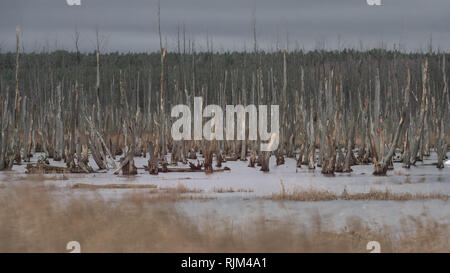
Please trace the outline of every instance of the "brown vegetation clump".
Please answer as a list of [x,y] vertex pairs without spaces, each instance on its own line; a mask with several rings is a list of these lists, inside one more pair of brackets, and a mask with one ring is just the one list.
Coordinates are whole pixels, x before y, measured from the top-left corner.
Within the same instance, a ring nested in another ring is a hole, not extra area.
[[227,188],[214,188],[214,192],[219,193],[233,193],[236,191],[231,187]]
[[236,192],[239,192],[250,193],[255,191],[252,189],[240,189],[236,190]]
[[438,199],[446,201],[449,199],[449,195],[436,192],[428,193],[408,193],[410,192],[402,193],[396,193],[391,191],[390,189],[386,188],[384,191],[375,189],[371,189],[368,193],[357,193],[349,194],[346,190],[342,193],[340,197],[345,200],[391,200],[400,201],[417,200]]
[[329,191],[323,190],[319,190],[311,188],[307,190],[304,190],[300,188],[295,188],[291,191],[287,191],[284,185],[281,181],[281,186],[282,188],[280,193],[275,193],[268,199],[276,200],[299,201],[326,201],[335,200],[339,199],[339,195]]
[[243,188],[235,189],[231,187],[225,188],[220,188],[222,187],[216,188],[216,186],[213,190],[213,192],[218,193],[233,193],[237,192],[242,193],[250,193],[255,191],[253,189],[249,189]]
[[8,180],[11,181],[28,181],[33,182],[52,181],[58,181],[69,180],[69,179],[65,174],[57,175],[58,174],[51,175],[47,175],[40,173],[36,174],[28,174],[25,176],[8,176]]
[[184,184],[178,183],[176,187],[172,187],[162,188],[159,189],[167,193],[176,193],[180,194],[191,193],[200,193],[203,191],[200,189],[192,189],[185,186]]
[[73,188],[78,189],[153,189],[158,187],[156,185],[148,184],[92,184],[82,183],[78,183],[74,185],[73,184]]
[[284,185],[281,181],[281,189],[280,193],[275,193],[266,198],[273,200],[288,201],[321,201],[344,200],[366,200],[389,201],[425,200],[436,199],[447,201],[450,196],[446,194],[436,192],[428,193],[396,193],[387,188],[384,191],[372,188],[369,192],[353,193],[349,193],[345,188],[341,194],[330,191],[311,188],[307,189],[296,187],[289,191],[285,189]]
[[123,201],[126,203],[130,202],[130,203],[138,205],[147,204],[157,205],[160,204],[171,204],[175,202],[188,201],[207,201],[217,199],[206,195],[198,193],[193,190],[190,192],[178,192],[175,188],[170,190],[164,189],[161,190],[157,189],[151,189],[147,191],[137,190],[127,194],[126,193]]

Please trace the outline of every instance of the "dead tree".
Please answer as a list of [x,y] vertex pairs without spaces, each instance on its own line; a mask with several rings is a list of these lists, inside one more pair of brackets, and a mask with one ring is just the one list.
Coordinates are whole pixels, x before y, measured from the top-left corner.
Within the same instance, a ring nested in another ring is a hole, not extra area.
[[149,146],[149,155],[148,166],[148,170],[149,174],[154,175],[158,175],[159,170],[158,169],[158,160],[155,155],[155,147],[153,143],[151,141],[148,146]]
[[9,97],[7,93],[5,99],[0,95],[1,118],[0,119],[0,131],[1,129],[0,136],[0,171],[6,169],[10,168],[9,157],[9,127],[10,121],[9,117],[10,115],[8,109],[8,103]]
[[204,163],[204,167],[205,173],[212,173],[213,171],[213,166],[212,164],[213,160],[214,142],[215,142],[214,140],[209,142],[209,148],[207,144],[206,146],[205,144],[206,148],[204,155],[205,158]]
[[261,167],[261,169],[260,170],[264,172],[269,172],[270,168],[269,169],[269,164],[270,160],[271,152],[265,151],[263,152],[261,152],[261,154],[259,158],[261,158],[261,163],[260,161]]
[[56,128],[55,143],[56,147],[55,148],[54,159],[55,161],[59,161],[61,160],[63,156],[64,142],[63,121],[62,114],[62,90],[61,83],[59,83],[56,90],[57,90],[56,99],[56,114],[55,118]]
[[448,112],[448,83],[446,69],[446,59],[445,54],[442,59],[442,66],[443,82],[444,84],[442,94],[442,99],[440,103],[440,110],[439,108],[440,113],[439,117],[437,121],[437,134],[436,132],[437,140],[436,146],[437,156],[437,168],[442,169],[444,166],[443,162],[446,157],[447,147],[447,143],[445,139],[445,120],[446,112]]
[[160,118],[161,134],[160,132],[161,149],[162,155],[166,155],[166,137],[165,139],[166,131],[165,106],[165,102],[164,81],[164,77],[166,50],[163,46],[162,41],[161,29],[160,16],[160,3],[158,0],[158,30],[160,42],[161,60],[161,67],[160,90]]
[[338,118],[339,114],[337,100],[335,101],[333,90],[334,70],[331,70],[329,77],[325,79],[324,84],[325,93],[323,94],[325,98],[325,106],[318,110],[322,111],[321,115],[322,139],[320,148],[322,159],[322,174],[334,174],[336,162],[336,141],[338,129]]
[[385,123],[381,117],[380,108],[381,110],[381,104],[380,93],[381,93],[379,68],[377,68],[375,83],[375,92],[374,113],[371,119],[370,123],[371,129],[370,134],[370,138],[372,149],[373,155],[373,159],[375,166],[374,175],[386,175],[389,165],[395,152],[398,140],[403,128],[405,116],[405,109],[403,109],[401,114],[400,119],[393,135],[392,140],[390,144],[387,148],[387,152],[385,152],[385,146],[386,130]]
[[19,132],[19,122],[20,108],[21,98],[19,92],[19,70],[20,64],[19,60],[20,56],[20,38],[19,40],[20,33],[20,29],[18,26],[16,29],[16,52],[15,75],[15,90],[14,111],[13,120],[14,128],[13,141],[11,145],[15,155],[14,160],[17,164],[21,164],[21,148]]
[[354,157],[353,153],[353,149],[355,134],[355,125],[352,125],[350,129],[350,132],[348,136],[346,152],[343,168],[342,172],[346,172],[347,173],[352,172],[352,168],[351,167],[353,163],[353,157]]
[[414,136],[412,136],[411,153],[410,161],[412,165],[415,165],[418,157],[418,152],[423,153],[419,148],[420,143],[423,136],[424,128],[425,116],[428,109],[428,98],[427,94],[428,90],[428,60],[427,58],[423,61],[422,68],[422,97],[420,106],[419,119],[417,124],[418,128]]
[[315,129],[314,124],[313,105],[311,97],[310,100],[310,107],[309,120],[307,128],[307,133],[309,141],[308,146],[308,154],[307,152],[308,160],[308,167],[310,170],[315,169],[316,146],[315,145],[316,140],[315,139]]
[[[282,112],[282,117],[281,122],[286,125],[287,123],[287,70],[286,49],[284,49],[283,54],[283,82],[281,98]],[[280,153],[277,157],[283,157],[286,152],[286,148],[287,136],[286,130],[289,126],[282,126],[280,132],[280,142],[279,147]],[[284,165],[284,159],[278,158],[277,160],[277,164],[282,162]]]
[[[241,141],[241,151],[240,160],[242,161],[246,161],[247,159],[247,141],[246,141],[248,134],[248,130],[246,130],[246,134],[245,135],[244,140]],[[243,75],[242,80],[242,102],[245,107],[247,104],[247,97],[245,81],[245,77]],[[245,125],[245,121],[246,117],[244,115],[244,120],[240,122],[243,122]]]

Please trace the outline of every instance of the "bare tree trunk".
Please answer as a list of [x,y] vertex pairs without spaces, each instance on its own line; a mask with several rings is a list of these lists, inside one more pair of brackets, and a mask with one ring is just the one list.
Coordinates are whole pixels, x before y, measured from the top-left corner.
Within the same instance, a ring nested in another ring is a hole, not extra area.
[[[410,169],[410,153],[409,140],[409,136],[411,129],[409,125],[408,127],[405,131],[405,134],[403,146],[403,162],[402,167]],[[411,117],[411,110],[409,104],[411,89],[411,77],[410,70],[408,67],[407,72],[407,80],[404,97],[405,101],[405,112],[408,113],[410,118],[409,123],[411,123],[412,122]]]
[[[287,72],[286,53],[286,48],[283,52],[283,83],[281,99],[282,97],[282,124],[287,125],[286,109],[287,103]],[[286,127],[288,126],[282,126],[281,129],[280,141],[279,150],[281,154],[279,156],[283,157],[283,156],[286,152],[286,146],[285,148],[286,138]]]
[[9,97],[7,92],[5,99],[0,101],[1,103],[1,115],[0,122],[1,128],[0,126],[1,131],[0,140],[0,171],[5,169],[8,168],[9,163],[8,162],[8,147],[9,133],[8,135],[9,129],[9,120],[8,101]]
[[[248,130],[246,129],[245,128],[246,132],[244,140],[241,141],[241,155],[240,157],[241,161],[246,161],[247,159],[247,142]],[[245,79],[243,75],[242,80],[242,102],[244,106],[245,108],[247,104],[247,94],[246,92]],[[245,124],[246,117],[244,115],[244,120],[239,122],[243,122]]]
[[352,172],[351,165],[352,165],[353,155],[353,144],[355,136],[355,125],[352,125],[350,130],[350,134],[348,135],[347,146],[346,154],[344,162],[343,170],[341,171],[346,172]]
[[165,62],[166,50],[167,49],[163,48],[162,41],[161,29],[160,18],[160,3],[158,0],[158,29],[160,41],[161,59],[161,68],[160,91],[160,121],[161,131],[160,135],[161,147],[162,156],[163,155],[167,154],[166,138],[165,133],[166,128],[165,109],[165,104],[164,81],[164,72],[165,68],[164,66]]
[[[401,133],[403,129],[404,121],[406,114],[406,108],[408,104],[407,99],[409,96],[405,95],[405,100],[404,105],[401,116],[400,115],[400,120],[396,128],[394,133],[393,138],[388,148],[388,152],[384,155],[384,142],[385,128],[378,127],[376,135],[380,138],[376,138],[373,132],[370,134],[370,138],[374,155],[373,156],[375,167],[374,175],[386,175],[389,166],[392,162],[392,158],[395,153],[396,146]],[[375,111],[375,117],[376,119],[380,116]],[[410,92],[407,87],[404,92]],[[376,141],[380,141],[377,147]],[[380,98],[376,98],[377,101]],[[425,93],[426,96],[426,90]]]
[[447,148],[447,143],[445,139],[445,115],[448,110],[448,82],[446,72],[446,57],[447,56],[443,55],[442,62],[442,69],[444,86],[443,89],[442,100],[440,104],[440,112],[441,114],[438,120],[437,129],[437,141],[436,145],[437,157],[437,168],[442,169],[444,166],[443,162],[446,156]]
[[56,146],[55,148],[54,159],[55,161],[59,161],[63,158],[64,140],[63,124],[62,115],[62,96],[61,83],[59,83],[57,87],[56,104],[57,109],[56,110],[56,114],[55,121],[56,125],[55,142]]
[[20,41],[19,37],[20,33],[20,29],[18,26],[16,29],[16,49],[15,84],[15,94],[13,123],[14,125],[14,131],[12,147],[15,155],[14,159],[17,164],[21,164],[20,140],[18,124],[19,120],[20,107],[21,99],[19,93],[19,68],[20,64],[19,60],[20,54]]
[[425,59],[422,66],[422,97],[420,109],[419,120],[418,125],[419,127],[414,138],[413,146],[411,148],[411,163],[413,166],[416,162],[419,149],[419,145],[421,140],[423,136],[425,116],[428,108],[428,98],[427,94],[428,84],[428,59]]
[[149,155],[148,166],[148,170],[149,174],[154,175],[158,175],[159,170],[158,167],[158,160],[156,155],[155,154],[155,147],[153,143],[151,141],[149,144]]
[[311,169],[315,169],[315,152],[316,154],[315,147],[315,132],[314,123],[313,110],[313,106],[312,99],[310,99],[310,117],[308,129],[309,142],[308,155],[308,167],[311,171]]

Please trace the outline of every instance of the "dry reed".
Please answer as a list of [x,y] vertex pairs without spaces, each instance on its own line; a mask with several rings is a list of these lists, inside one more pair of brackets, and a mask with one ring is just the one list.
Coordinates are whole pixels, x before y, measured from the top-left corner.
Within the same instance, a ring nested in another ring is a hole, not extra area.
[[[312,215],[310,228],[297,225],[287,219],[274,223],[268,223],[264,216],[253,219],[249,218],[247,223],[238,224],[211,216],[190,218],[182,214],[169,202],[147,202],[149,194],[144,194],[145,190],[135,191],[119,201],[119,206],[100,197],[86,199],[75,195],[65,196],[63,205],[53,191],[42,187],[22,185],[9,185],[0,192],[0,252],[65,252],[66,243],[74,240],[80,242],[82,252],[367,252],[366,243],[373,240],[380,241],[382,252],[450,252],[449,227],[424,217],[404,220],[403,229],[399,232],[395,232],[388,227],[372,230],[358,218],[348,218],[345,230],[329,231],[322,229],[324,219],[319,215]],[[173,192],[169,195],[180,195]],[[410,228],[412,222],[414,228]]]

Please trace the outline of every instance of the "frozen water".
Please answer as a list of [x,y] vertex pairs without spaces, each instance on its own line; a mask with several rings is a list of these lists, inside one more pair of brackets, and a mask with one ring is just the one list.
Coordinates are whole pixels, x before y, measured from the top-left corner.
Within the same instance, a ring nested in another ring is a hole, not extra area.
[[[92,195],[93,191],[71,188],[75,183],[104,184],[153,184],[160,188],[175,187],[180,184],[190,188],[202,190],[201,196],[215,197],[215,200],[194,200],[177,202],[176,206],[186,214],[192,217],[213,213],[224,219],[231,219],[235,222],[262,215],[269,221],[277,221],[286,216],[296,222],[305,224],[309,222],[312,213],[317,213],[322,216],[326,216],[331,226],[342,227],[348,217],[357,216],[378,227],[384,224],[397,225],[400,218],[410,216],[417,217],[425,214],[441,223],[450,224],[450,201],[438,200],[391,201],[347,201],[343,200],[315,202],[277,201],[267,200],[262,198],[281,191],[281,181],[288,191],[295,187],[327,190],[340,194],[345,189],[350,193],[367,192],[373,189],[385,190],[387,188],[396,193],[430,193],[437,192],[450,195],[450,169],[447,160],[445,169],[438,169],[430,163],[436,162],[435,154],[409,169],[405,169],[398,163],[394,164],[395,169],[383,177],[372,175],[373,165],[352,166],[353,172],[346,174],[337,174],[332,177],[322,175],[319,168],[308,170],[307,166],[296,168],[296,160],[286,157],[286,164],[277,167],[273,156],[270,162],[270,173],[259,172],[259,168],[247,168],[248,162],[230,161],[222,164],[232,169],[231,171],[207,174],[201,172],[191,173],[161,173],[156,176],[150,175],[142,169],[138,169],[138,175],[134,176],[113,175],[112,170],[91,174],[65,174],[66,180],[54,180],[55,175],[44,175],[50,179],[32,183],[42,183],[59,187],[61,197],[67,194]],[[14,166],[12,171],[0,172],[0,184],[30,180],[25,173],[25,165]],[[119,202],[124,193],[136,190],[134,189],[101,189],[94,191],[105,198]],[[148,158],[134,158],[138,168],[147,164]],[[218,193],[219,189],[231,189],[235,192]],[[63,162],[50,161],[51,165],[64,166]],[[32,162],[36,161],[39,155],[32,158]],[[90,166],[97,166],[93,161]],[[188,167],[180,164],[179,167]]]

